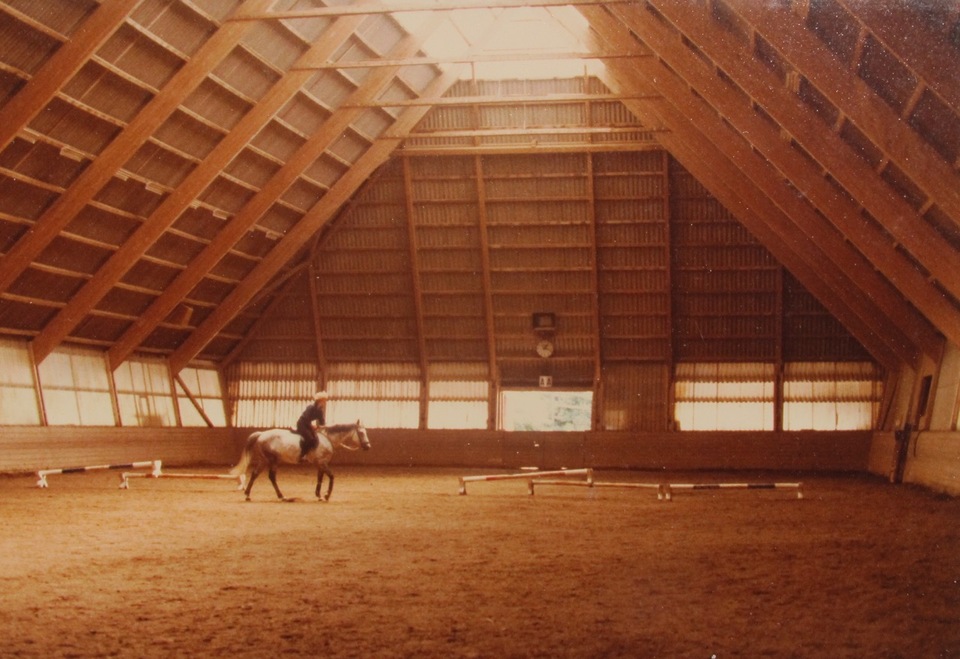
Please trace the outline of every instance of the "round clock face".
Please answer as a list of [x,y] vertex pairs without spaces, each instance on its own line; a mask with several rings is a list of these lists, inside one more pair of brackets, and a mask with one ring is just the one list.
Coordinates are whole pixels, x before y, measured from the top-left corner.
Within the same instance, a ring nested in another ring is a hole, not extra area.
[[537,345],[536,350],[539,356],[546,358],[552,355],[554,351],[554,346],[552,342],[548,340],[541,340]]

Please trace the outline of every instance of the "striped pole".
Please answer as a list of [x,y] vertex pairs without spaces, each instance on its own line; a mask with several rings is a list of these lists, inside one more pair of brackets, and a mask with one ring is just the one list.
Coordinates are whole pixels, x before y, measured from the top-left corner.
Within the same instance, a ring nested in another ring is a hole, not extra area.
[[522,479],[531,480],[543,477],[555,477],[586,476],[588,482],[592,482],[592,469],[586,468],[584,469],[576,469],[552,471],[536,471],[520,473],[476,476],[465,476],[459,478],[459,495],[466,495],[466,483],[471,482],[484,482],[506,480],[518,480]]
[[243,490],[245,482],[245,475],[218,474],[184,473],[175,473],[165,472],[161,473],[151,472],[123,472],[121,475],[120,489],[129,489],[129,484],[128,479],[133,478],[153,478],[157,479],[161,478],[211,480],[235,480],[238,484],[238,490]]
[[37,487],[42,488],[48,488],[48,483],[46,479],[47,475],[62,474],[81,473],[90,471],[103,470],[132,469],[136,469],[151,468],[153,474],[158,475],[161,471],[161,460],[153,460],[119,464],[96,465],[88,466],[39,470],[37,473]]
[[798,499],[803,499],[802,483],[799,482],[795,483],[709,483],[693,484],[689,483],[677,484],[664,484],[665,500],[672,500],[672,492],[674,489],[681,490],[707,490],[730,489],[756,489],[760,490],[781,489],[792,489],[796,490]]
[[584,487],[599,488],[638,489],[657,489],[658,500],[662,500],[665,496],[663,490],[663,484],[657,483],[613,482],[587,481],[538,479],[532,479],[529,483],[529,491],[531,495],[534,494],[535,485],[578,486]]

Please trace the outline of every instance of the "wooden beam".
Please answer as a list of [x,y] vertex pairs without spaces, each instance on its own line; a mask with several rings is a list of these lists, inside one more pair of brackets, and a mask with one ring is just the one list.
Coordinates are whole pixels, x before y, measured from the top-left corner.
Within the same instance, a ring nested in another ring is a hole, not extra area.
[[[870,321],[861,319],[861,313],[872,319],[883,317],[870,302],[851,294],[850,282],[835,268],[825,267],[824,258],[812,243],[745,173],[710,139],[720,139],[726,146],[742,138],[723,126],[718,127],[708,120],[713,113],[701,111],[692,117],[688,115],[689,108],[703,107],[704,103],[686,93],[680,106],[667,100],[631,102],[628,106],[644,120],[665,124],[672,130],[660,137],[666,148],[785,265],[792,270],[880,361],[886,364],[917,361],[917,351],[909,340],[901,336],[881,335]],[[656,71],[646,70],[641,61],[635,67],[607,67],[617,78],[610,82],[623,89],[648,88],[654,84],[664,93],[675,87],[687,88],[683,84],[664,85],[665,81],[676,75],[659,63]],[[608,39],[624,39],[623,24],[605,12],[581,9],[597,32]],[[762,164],[754,161],[751,167],[760,168]]]
[[[920,188],[960,227],[960,186],[952,164],[948,163],[905,122],[860,78],[841,65],[829,50],[795,14],[776,5],[759,4],[752,0],[726,0],[732,10],[749,23],[831,102],[844,114]],[[671,2],[690,4],[684,0],[667,0]]]
[[527,144],[505,145],[501,144],[444,146],[417,146],[416,141],[419,135],[412,135],[399,149],[406,157],[423,157],[469,155],[511,155],[537,153],[586,153],[658,151],[663,148],[658,141],[606,142],[570,142],[566,143],[532,142]]
[[424,305],[421,281],[421,268],[416,227],[416,207],[414,201],[413,185],[409,159],[402,157],[403,186],[408,235],[408,243],[412,292],[414,304],[414,312],[417,336],[418,358],[421,380],[421,390],[419,422],[420,429],[426,429],[426,410],[429,403],[428,391],[430,380],[428,370],[428,361],[424,315]]
[[[9,250],[0,263],[0,292],[7,291],[23,270],[55,239],[58,234],[126,163],[152,134],[200,84],[203,80],[256,24],[248,22],[226,24],[215,32],[169,81],[159,93],[131,120],[126,127],[77,178],[64,193],[53,202],[22,238]],[[247,0],[238,11],[243,12],[267,8],[273,0]]]
[[[314,233],[325,225],[345,202],[353,195],[373,172],[388,159],[402,139],[398,137],[381,139],[374,143],[330,189],[320,200],[280,241],[276,247],[267,254],[261,262],[227,297],[223,302],[170,357],[174,369],[178,371],[188,364],[204,347],[256,293],[257,289],[275,273]],[[393,125],[392,131],[398,134],[406,134],[426,115],[426,109],[412,108],[402,112]],[[425,93],[441,94],[455,82],[455,76],[445,74],[429,85]]]
[[265,12],[235,17],[230,20],[282,20],[350,15],[375,15],[430,11],[434,12],[470,9],[498,9],[540,7],[551,7],[573,5],[602,5],[629,0],[444,0],[443,4],[431,0],[409,0],[405,2],[397,2],[386,5],[379,2],[363,2],[311,9]]
[[[484,304],[485,332],[487,341],[488,375],[493,387],[499,388],[498,365],[498,357],[496,343],[492,277],[491,276],[491,265],[485,178],[482,157],[478,154],[474,154],[474,168],[477,184],[478,221]],[[497,400],[491,400],[491,408],[494,412],[489,415],[494,416],[497,405]]]
[[898,58],[954,112],[960,113],[960,76],[956,75],[960,63],[957,52],[945,39],[943,35],[930,31],[920,16],[921,5],[911,0],[887,0],[883,2],[857,2],[849,0],[838,0],[839,4],[865,27],[877,41]]
[[[379,108],[388,107],[411,107],[420,106],[443,107],[505,106],[568,104],[590,102],[617,102],[627,99],[638,99],[640,95],[630,94],[623,95],[610,93],[560,93],[541,95],[510,95],[498,96],[482,95],[460,96],[446,96],[438,98],[419,97],[410,99],[379,99],[363,104],[343,104],[340,108],[353,107]],[[649,94],[644,97],[656,97],[658,94]]]
[[69,40],[57,49],[37,72],[0,111],[0,151],[6,148],[14,138],[50,101],[56,94],[80,69],[96,51],[122,24],[131,10],[138,4],[139,0],[104,0],[76,30]]
[[[92,278],[71,299],[62,311],[53,317],[34,342],[38,358],[42,361],[136,263],[190,205],[217,177],[243,149],[303,86],[311,76],[305,73],[293,73],[281,77],[204,159],[163,201],[154,211],[97,271]],[[299,61],[310,61],[331,56],[349,39],[363,19],[355,17],[336,20],[318,41],[302,55]]]
[[649,56],[649,53],[557,51],[540,52],[536,51],[515,52],[504,51],[502,52],[476,53],[470,56],[433,57],[427,56],[414,56],[403,58],[360,59],[322,62],[308,67],[295,67],[291,70],[303,70],[312,71],[327,70],[368,69],[399,66],[438,66],[446,64],[455,65],[482,63],[492,63],[549,61],[609,60],[613,59],[634,58],[640,56]]
[[[755,113],[738,93],[715,74],[713,67],[682,45],[673,32],[647,12],[627,9],[613,12],[636,30],[669,66],[741,134],[753,147],[767,158],[872,263],[866,265],[859,254],[822,227],[823,222],[808,209],[794,211],[795,195],[788,195],[785,211],[793,216],[808,235],[818,236],[830,259],[857,273],[857,281],[884,312],[889,321],[895,323],[928,354],[937,350],[940,340],[933,328],[893,285],[913,291],[912,302],[931,319],[937,318],[941,327],[952,326],[960,340],[960,313],[874,225],[863,221],[858,207],[852,200],[837,194],[835,188],[819,174],[817,167],[780,138],[779,130]],[[874,268],[886,275],[885,280]]]
[[[289,187],[330,145],[334,143],[363,111],[359,109],[338,109],[288,159],[250,200],[231,219],[192,262],[141,315],[141,321],[127,330],[115,343],[110,352],[110,363],[117,364],[127,357],[152,330],[193,288],[206,274],[286,191]],[[390,84],[396,72],[384,69],[370,74],[347,100],[364,101],[377,96]],[[426,31],[404,38],[392,49],[395,54],[417,50],[426,35]],[[438,21],[429,21],[425,28],[434,29]],[[324,198],[333,192],[330,188]]]

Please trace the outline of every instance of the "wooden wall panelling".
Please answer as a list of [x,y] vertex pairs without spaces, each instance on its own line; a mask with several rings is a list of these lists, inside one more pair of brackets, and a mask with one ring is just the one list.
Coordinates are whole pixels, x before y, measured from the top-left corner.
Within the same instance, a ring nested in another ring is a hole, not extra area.
[[[779,203],[795,205],[801,202],[787,188],[777,174],[742,142],[741,138],[720,121],[713,111],[691,96],[670,70],[655,62],[641,61],[630,71],[620,71],[619,75],[633,76],[640,74],[657,78],[657,89],[676,98],[681,105],[675,107],[686,116],[694,113],[695,119],[680,119],[666,113],[660,113],[665,122],[679,122],[684,125],[679,134],[690,135],[690,130],[699,132],[694,123],[701,129],[708,129],[709,138],[721,141],[725,150],[720,157],[727,159],[726,151],[734,154],[738,158],[718,174],[723,177],[737,176],[745,168],[765,186],[750,196],[752,206],[761,204],[767,207],[763,214],[768,218],[750,229],[755,233],[766,231],[786,232],[793,236],[788,239],[792,252],[803,255],[811,267],[815,267],[819,274],[830,278],[833,298],[845,298],[845,303],[862,315],[861,328],[870,328],[868,333],[889,344],[888,348],[909,361],[916,359],[916,349],[911,340],[890,326],[879,334],[872,328],[889,322],[883,314],[860,296],[851,294],[852,283],[841,270],[828,264],[816,244],[779,209],[766,194],[775,194]],[[752,179],[745,185],[739,182],[733,186],[742,190],[756,187],[756,183]],[[621,23],[615,23],[607,18],[609,29],[622,30]],[[591,17],[595,27],[600,18]],[[802,214],[804,210],[802,206],[795,209]],[[649,66],[657,70],[644,71]],[[867,341],[875,343],[877,338]]]

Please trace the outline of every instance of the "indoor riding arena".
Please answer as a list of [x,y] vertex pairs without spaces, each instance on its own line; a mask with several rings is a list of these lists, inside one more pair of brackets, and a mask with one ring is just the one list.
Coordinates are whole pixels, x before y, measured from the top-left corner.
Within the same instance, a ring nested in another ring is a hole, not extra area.
[[947,658],[960,656],[960,21],[957,0],[629,0],[355,0],[0,0],[0,646],[0,657],[602,657]]

